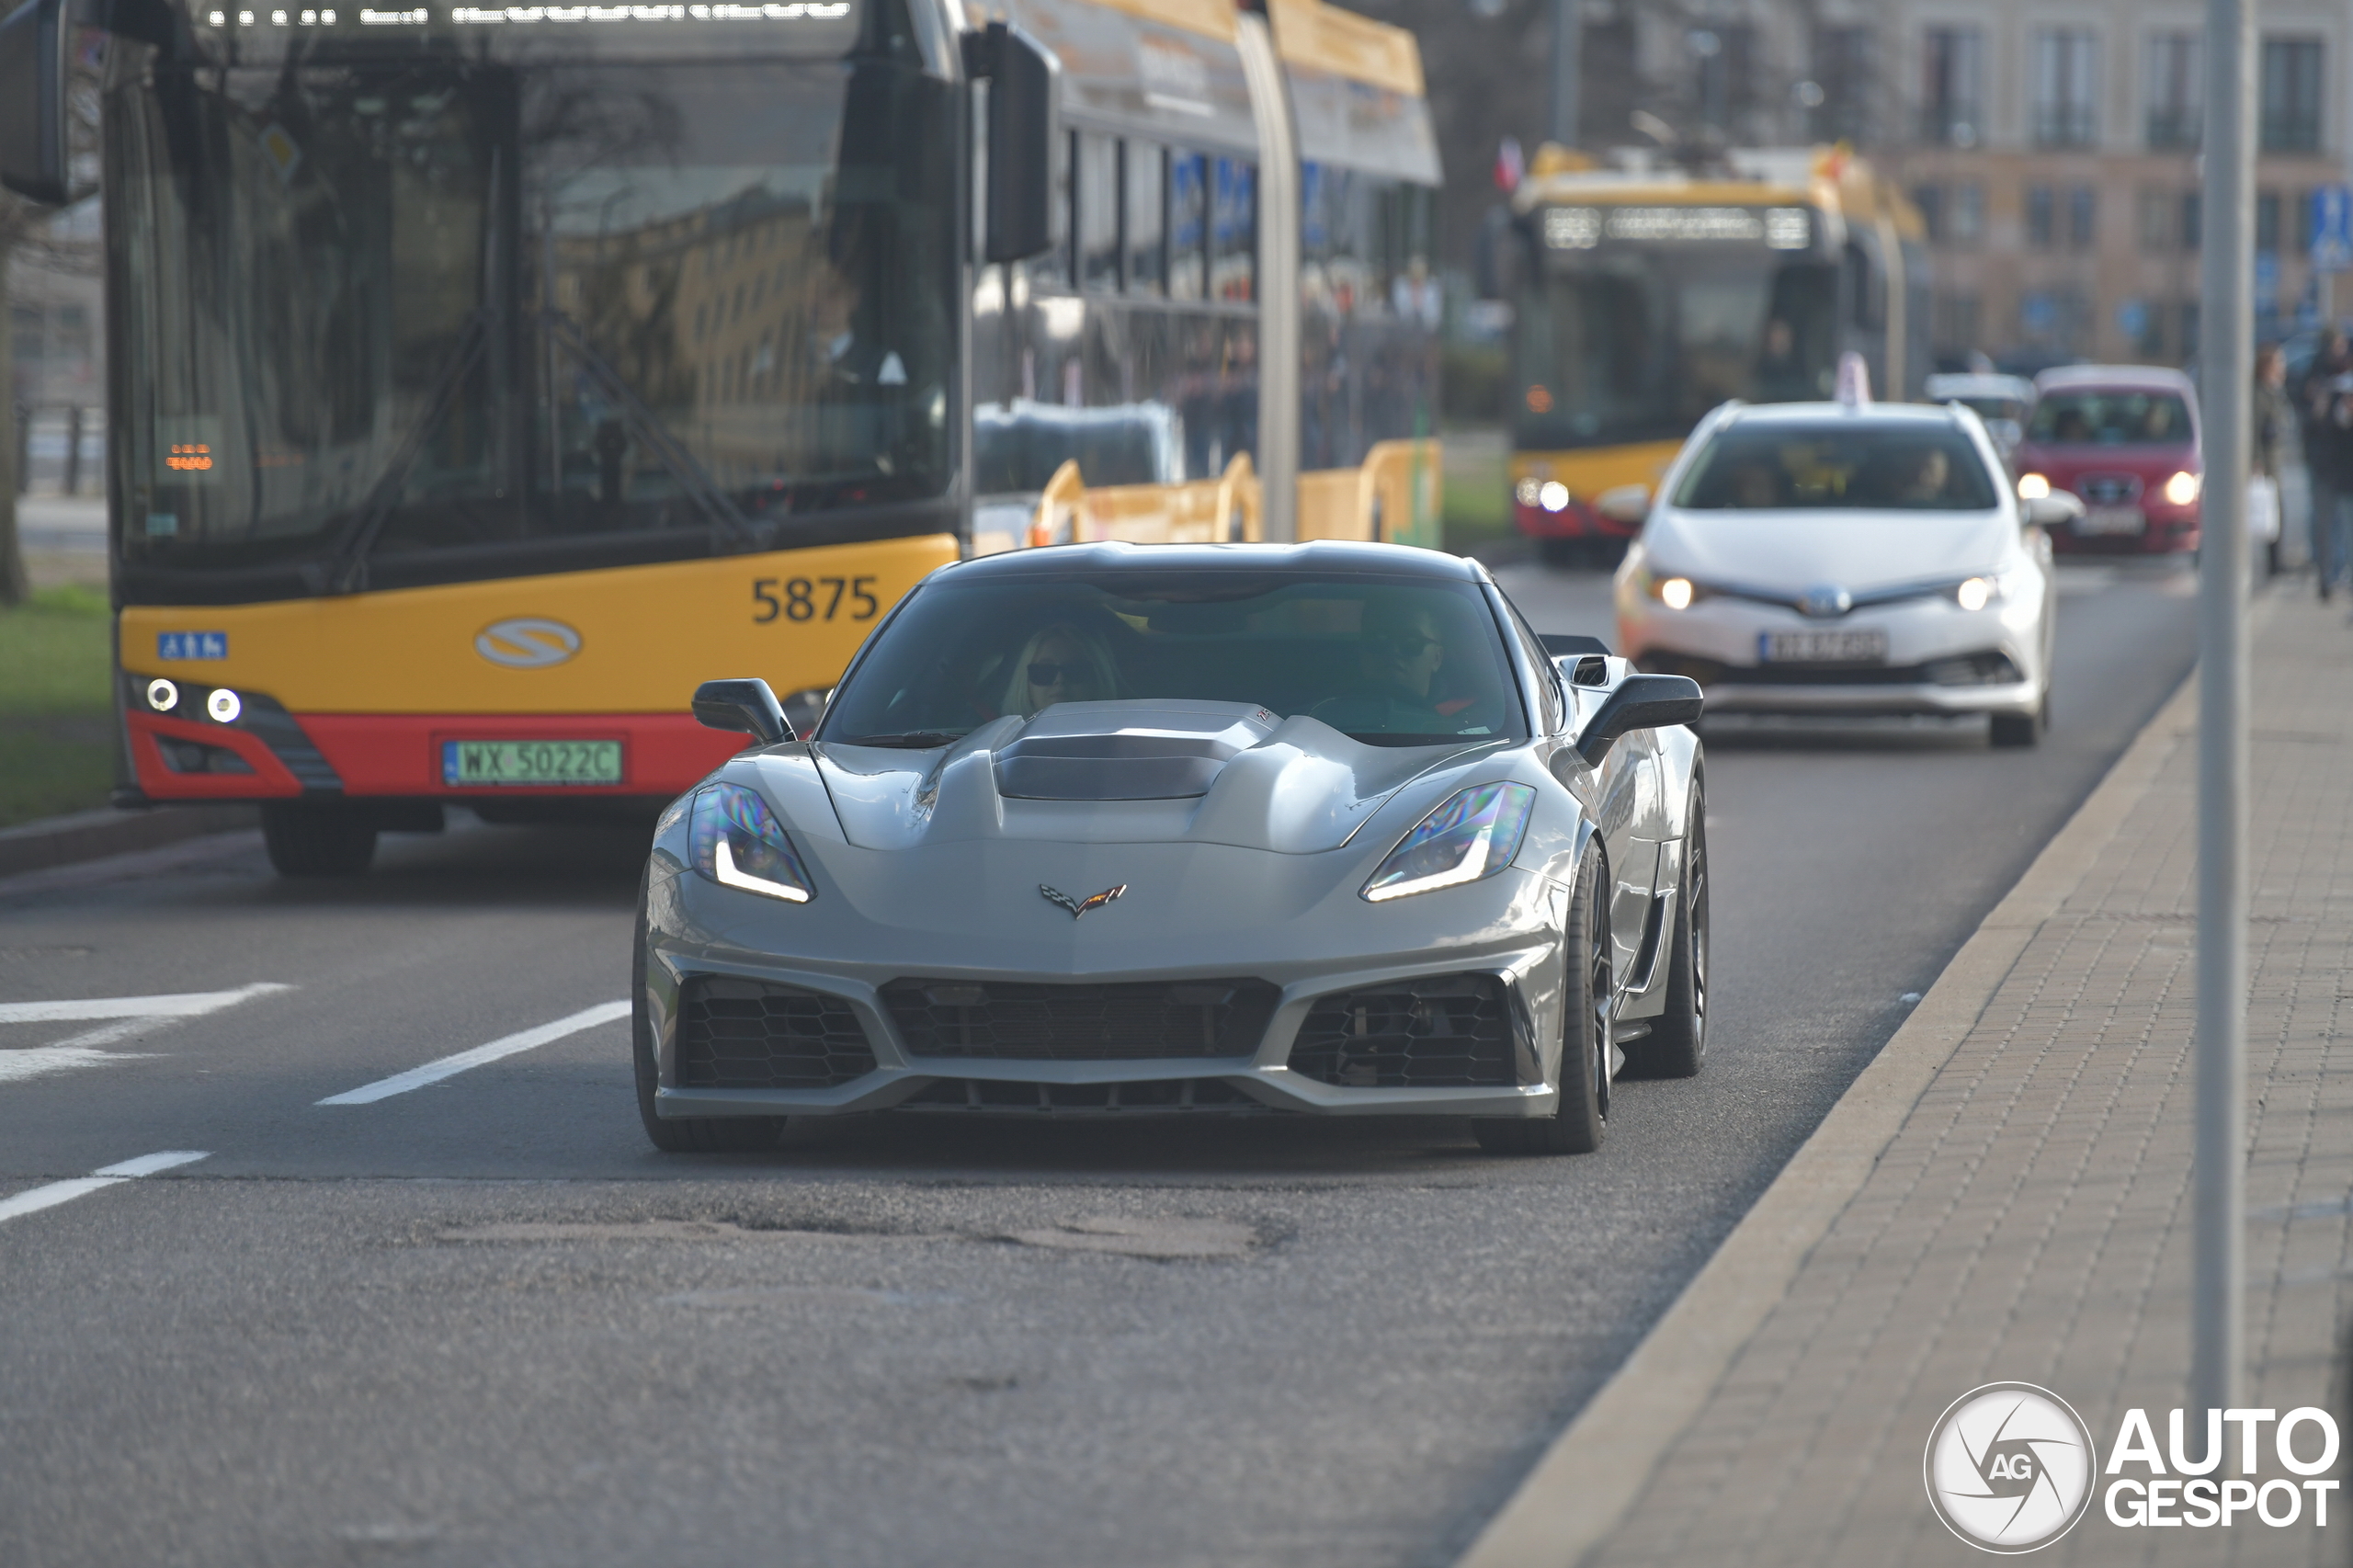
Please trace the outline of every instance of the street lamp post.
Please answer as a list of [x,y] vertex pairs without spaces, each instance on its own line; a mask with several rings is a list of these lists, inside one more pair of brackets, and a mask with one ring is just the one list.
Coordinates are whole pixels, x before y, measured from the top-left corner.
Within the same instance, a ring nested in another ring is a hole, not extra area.
[[2193,1410],[2226,1410],[2239,1404],[2243,1350],[2245,996],[2246,984],[2245,815],[2248,776],[2245,493],[2250,451],[2256,0],[2209,0],[2207,17],[2208,83],[2202,182],[2206,231],[2202,260],[2200,354],[2204,469],[2200,622],[2199,828],[2193,1337],[2190,1402]]

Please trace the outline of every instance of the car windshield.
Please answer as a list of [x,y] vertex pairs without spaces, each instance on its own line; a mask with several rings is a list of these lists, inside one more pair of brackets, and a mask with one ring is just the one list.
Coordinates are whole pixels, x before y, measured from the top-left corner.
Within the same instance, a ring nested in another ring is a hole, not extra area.
[[2062,445],[2180,445],[2192,439],[2189,412],[2184,398],[2173,392],[2107,390],[2099,391],[2054,391],[2044,393],[2037,403],[2028,435],[2037,442]]
[[1729,510],[1855,509],[1913,511],[1986,510],[1997,505],[1995,486],[1973,444],[1959,431],[1909,421],[1900,426],[1859,424],[1793,425],[1778,423],[1734,424],[1716,435],[1687,472],[1674,496],[1674,505],[1688,509]]
[[1526,736],[1524,718],[1495,618],[1473,584],[1279,573],[1130,571],[1048,579],[946,580],[922,587],[908,600],[836,693],[816,738],[836,744],[934,747],[1004,715],[1031,716],[1056,703],[1154,698],[1255,703],[1282,717],[1308,714],[1369,744],[1404,746]]
[[503,551],[518,570],[549,570],[631,540],[639,559],[811,537],[811,513],[938,496],[949,483],[947,400],[953,383],[951,90],[926,77],[900,5],[868,5],[828,57],[614,62],[530,54],[416,53],[295,55],[270,66],[165,64],[118,87],[108,143],[123,310],[116,327],[130,395],[122,562],[142,592],[223,570],[415,569],[420,559]]

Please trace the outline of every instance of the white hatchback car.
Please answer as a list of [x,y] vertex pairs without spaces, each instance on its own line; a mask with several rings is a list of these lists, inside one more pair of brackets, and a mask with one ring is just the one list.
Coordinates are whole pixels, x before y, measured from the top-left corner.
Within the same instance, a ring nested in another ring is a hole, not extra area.
[[[1728,404],[1704,418],[1668,471],[1614,583],[1621,650],[1643,670],[1685,675],[1702,684],[1711,713],[1989,715],[1995,745],[2034,745],[2048,721],[2054,587],[2046,528],[2066,522],[2072,496],[2019,501],[1981,419],[1965,407],[1862,403]],[[1637,497],[1604,497],[1631,510]]]

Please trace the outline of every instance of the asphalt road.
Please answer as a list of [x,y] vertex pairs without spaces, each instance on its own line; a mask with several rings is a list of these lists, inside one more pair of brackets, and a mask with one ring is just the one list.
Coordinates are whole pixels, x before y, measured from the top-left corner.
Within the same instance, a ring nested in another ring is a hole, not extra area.
[[[622,997],[640,836],[608,831],[467,828],[390,844],[372,877],[346,886],[277,883],[250,837],[0,885],[0,1563],[63,1564],[914,1565],[1440,1564],[1461,1547],[1674,1295],[2189,665],[2191,582],[2178,572],[2071,572],[2060,631],[2056,731],[2039,751],[1992,753],[1978,732],[1891,723],[1710,735],[1717,924],[1714,1046],[1699,1080],[1621,1085],[1601,1154],[1536,1162],[1483,1157],[1460,1124],[839,1122],[798,1131],[761,1155],[656,1156],[635,1126],[623,1022],[597,1024],[425,1085],[350,1105],[316,1103]],[[1544,630],[1607,630],[1599,578],[1509,571],[1506,585]],[[210,1011],[174,1017],[40,1017],[28,1003],[232,991]],[[205,1156],[105,1184],[51,1185],[171,1153]]]

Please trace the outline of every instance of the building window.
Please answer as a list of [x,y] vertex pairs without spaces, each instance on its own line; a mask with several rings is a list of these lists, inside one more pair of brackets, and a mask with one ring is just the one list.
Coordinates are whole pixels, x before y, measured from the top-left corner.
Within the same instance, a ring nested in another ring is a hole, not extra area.
[[2309,254],[2313,247],[2315,236],[2313,192],[2296,193],[2286,199],[2293,219],[2294,240],[2293,248],[2299,254]]
[[2201,245],[2202,227],[2202,199],[2200,191],[2191,190],[2184,193],[2181,198],[2181,216],[2180,230],[2182,249],[2195,252]]
[[2137,210],[2138,214],[2137,235],[2139,248],[2145,254],[2163,255],[2175,248],[2178,234],[2175,195],[2171,191],[2155,187],[2144,187],[2138,194]]
[[2097,142],[2097,40],[2092,30],[2081,28],[2038,29],[2033,40],[2033,138],[2040,147],[2092,147]]
[[1983,60],[1983,34],[1974,27],[1940,27],[1927,29],[1925,38],[1921,140],[1931,144],[1972,149],[1981,141]]
[[2320,147],[2323,44],[2317,39],[2265,39],[2261,47],[2260,147],[2267,152],[2316,152]]
[[1979,347],[1981,307],[1979,297],[1973,294],[1939,294],[1934,297],[1932,313],[1932,338],[1938,348],[1948,351],[1965,352]]
[[1951,187],[1947,216],[1947,226],[1950,243],[1957,245],[1973,245],[1979,243],[1984,234],[1984,189],[1976,184],[1960,184]]
[[2280,249],[2282,208],[2281,198],[2276,190],[2258,191],[2255,206],[2256,230],[2256,250],[2259,253],[2276,253]]
[[2144,300],[2128,300],[2119,313],[2120,322],[2131,338],[2134,352],[2146,361],[2160,361],[2165,356],[2165,312],[2162,306]]
[[1754,91],[1757,75],[1754,27],[1745,23],[1711,23],[1686,33],[1686,46],[1693,60],[1696,117],[1699,124],[1738,138],[1756,108]]
[[2052,187],[2035,186],[2027,190],[2027,239],[2029,246],[2038,249],[2052,249],[2056,236],[2055,196]]
[[2095,248],[2097,242],[2097,189],[2091,187],[2076,187],[2070,190],[2068,198],[2068,242],[2071,249],[2082,251]]
[[2144,84],[2146,143],[2152,150],[2186,150],[2197,147],[2200,137],[2202,114],[2201,40],[2195,32],[2177,31],[2153,34],[2147,40]]
[[1811,135],[1815,142],[1847,142],[1860,145],[1870,141],[1870,97],[1874,78],[1871,28],[1862,26],[1817,27],[1813,39],[1813,80],[1821,94],[1821,102],[1813,108]]
[[1943,188],[1936,186],[1922,186],[1915,188],[1912,194],[1913,202],[1920,214],[1927,238],[1932,243],[1942,243],[1947,237]]

